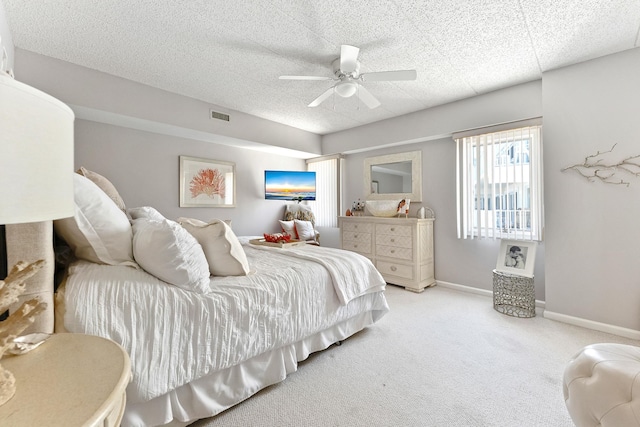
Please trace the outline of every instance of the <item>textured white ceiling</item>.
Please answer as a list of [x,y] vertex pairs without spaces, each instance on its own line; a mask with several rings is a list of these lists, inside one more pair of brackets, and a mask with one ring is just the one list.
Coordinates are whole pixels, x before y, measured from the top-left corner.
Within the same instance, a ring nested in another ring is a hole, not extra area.
[[[639,46],[640,0],[352,0],[348,1],[272,0],[2,0],[16,47],[63,60],[323,135],[540,78],[541,72]],[[339,54],[342,43],[360,47],[361,72],[417,69],[417,81],[365,83],[368,89],[383,105],[371,111],[353,99],[331,98],[316,109],[306,105],[332,85],[330,81],[279,81],[279,75],[309,75],[332,76],[331,63]]]

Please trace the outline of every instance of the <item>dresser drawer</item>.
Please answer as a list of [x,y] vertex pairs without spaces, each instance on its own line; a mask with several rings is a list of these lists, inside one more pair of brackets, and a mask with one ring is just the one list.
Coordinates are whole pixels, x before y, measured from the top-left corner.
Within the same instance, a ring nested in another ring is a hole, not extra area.
[[376,234],[376,245],[392,246],[394,247],[412,249],[412,240],[411,236],[404,236],[381,234]]
[[344,221],[342,224],[343,231],[360,232],[373,233],[373,228],[371,223],[359,222]]
[[377,235],[394,235],[400,237],[410,237],[411,235],[412,227],[409,225],[387,224],[376,224],[376,231],[375,229]]
[[381,245],[376,245],[376,255],[378,256],[394,258],[410,261],[413,259],[413,252],[411,248],[404,248],[391,246]]
[[351,251],[358,252],[365,255],[371,255],[371,239],[365,241],[343,240],[342,245],[342,249]]
[[372,233],[363,232],[355,231],[357,232],[351,231],[343,231],[342,236],[343,240],[353,241],[358,242],[371,242]]
[[382,275],[390,275],[409,280],[413,280],[413,268],[411,265],[397,264],[392,262],[382,261],[377,261],[376,266]]

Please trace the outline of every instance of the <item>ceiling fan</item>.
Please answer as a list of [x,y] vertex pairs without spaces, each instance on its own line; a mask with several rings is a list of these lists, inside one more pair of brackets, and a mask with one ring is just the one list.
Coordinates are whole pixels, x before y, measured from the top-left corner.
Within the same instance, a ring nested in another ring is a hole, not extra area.
[[288,75],[280,76],[279,79],[286,80],[331,80],[336,81],[335,85],[328,89],[309,104],[308,107],[315,107],[319,105],[334,93],[346,98],[356,95],[368,108],[372,109],[378,107],[380,103],[365,87],[362,83],[372,81],[396,81],[415,80],[417,76],[416,70],[404,70],[373,72],[365,73],[360,74],[360,62],[358,61],[359,49],[360,48],[348,45],[342,45],[340,56],[332,62],[334,77],[314,76],[290,76]]

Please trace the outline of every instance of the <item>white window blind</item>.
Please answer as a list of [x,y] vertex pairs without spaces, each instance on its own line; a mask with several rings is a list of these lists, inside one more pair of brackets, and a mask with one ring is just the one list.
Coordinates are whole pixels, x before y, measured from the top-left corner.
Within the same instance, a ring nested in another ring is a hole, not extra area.
[[457,202],[458,238],[504,238],[529,241],[534,240],[542,240],[543,228],[543,191],[541,119],[533,119],[527,121],[453,134],[456,144]]
[[337,227],[338,223],[337,219],[341,210],[340,202],[341,198],[341,186],[340,181],[342,160],[340,156],[333,156],[307,160],[307,170],[316,172],[316,201],[312,201],[308,202],[314,213],[316,221],[316,226],[333,227]]

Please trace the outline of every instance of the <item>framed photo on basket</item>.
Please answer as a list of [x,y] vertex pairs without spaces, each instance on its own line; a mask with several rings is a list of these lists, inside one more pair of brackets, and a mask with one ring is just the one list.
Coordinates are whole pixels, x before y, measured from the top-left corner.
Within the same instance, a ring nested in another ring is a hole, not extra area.
[[180,207],[235,207],[235,163],[194,157],[180,156],[179,174],[180,178]]
[[496,266],[497,271],[528,277],[533,277],[537,242],[525,241],[508,240],[502,239]]

